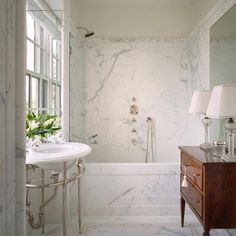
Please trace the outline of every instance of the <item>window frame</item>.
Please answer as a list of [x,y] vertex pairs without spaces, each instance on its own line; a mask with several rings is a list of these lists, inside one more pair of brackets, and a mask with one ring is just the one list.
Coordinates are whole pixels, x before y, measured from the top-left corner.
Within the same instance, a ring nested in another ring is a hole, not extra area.
[[[50,34],[45,27],[44,27],[31,16],[31,14],[27,13],[34,21],[34,40],[26,35],[26,42],[31,42],[34,46],[34,71],[30,70],[26,67],[26,78],[28,75],[28,93],[26,93],[28,104],[26,108],[27,111],[31,111],[38,112],[47,111],[53,114],[61,115],[62,110],[61,106],[61,46],[61,42]],[[32,78],[36,78],[39,80],[38,103],[38,107],[34,108],[32,106]],[[52,106],[53,98],[53,94],[52,89],[55,84],[55,92],[56,96],[55,101],[60,101],[59,103],[55,102],[56,107]],[[56,76],[57,77],[53,78],[53,58],[56,59]],[[53,53],[53,40],[56,40],[57,49],[56,54]],[[39,55],[36,54],[39,47]],[[37,72],[37,66],[40,66],[39,70]],[[37,60],[38,56],[40,58],[39,63]],[[60,92],[57,94],[57,88]],[[45,83],[46,85],[46,92],[45,89]],[[26,81],[27,84],[27,78]]]

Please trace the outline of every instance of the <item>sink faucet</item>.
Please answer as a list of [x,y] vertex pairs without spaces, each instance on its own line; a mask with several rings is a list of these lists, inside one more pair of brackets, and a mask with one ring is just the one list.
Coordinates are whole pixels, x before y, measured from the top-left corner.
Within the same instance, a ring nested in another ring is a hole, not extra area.
[[30,150],[31,150],[35,151],[37,146],[38,148],[39,146],[39,145],[43,144],[41,140],[37,139],[33,141],[29,141],[28,148]]

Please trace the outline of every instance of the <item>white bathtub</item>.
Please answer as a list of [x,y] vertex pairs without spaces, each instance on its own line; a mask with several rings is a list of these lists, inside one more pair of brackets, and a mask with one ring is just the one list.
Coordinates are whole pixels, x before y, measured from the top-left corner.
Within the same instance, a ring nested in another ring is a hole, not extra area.
[[[88,163],[145,163],[146,155],[147,154],[143,151],[137,150],[139,151],[123,151],[105,152],[101,152],[95,151],[93,150],[87,157],[86,155],[85,162]],[[148,158],[148,162],[152,162],[152,158],[150,153],[149,152]],[[158,162],[158,158],[157,160],[155,156],[154,158],[155,162]]]

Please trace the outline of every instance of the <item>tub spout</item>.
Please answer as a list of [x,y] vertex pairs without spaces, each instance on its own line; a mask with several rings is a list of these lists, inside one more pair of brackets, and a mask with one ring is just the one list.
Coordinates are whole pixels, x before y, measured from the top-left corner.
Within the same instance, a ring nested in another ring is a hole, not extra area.
[[43,144],[41,140],[37,139],[33,141],[29,141],[28,148],[30,150],[31,150],[35,151],[37,146],[38,148],[39,146],[39,145]]

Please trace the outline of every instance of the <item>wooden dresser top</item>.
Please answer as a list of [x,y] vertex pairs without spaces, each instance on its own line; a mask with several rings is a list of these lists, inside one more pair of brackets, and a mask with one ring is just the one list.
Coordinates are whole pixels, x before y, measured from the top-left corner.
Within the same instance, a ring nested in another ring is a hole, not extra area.
[[208,150],[204,150],[202,149],[198,146],[179,146],[179,149],[184,153],[191,156],[193,158],[197,161],[203,164],[212,163],[216,163],[229,164],[229,163],[233,164],[234,163],[236,166],[236,162],[231,162],[227,162],[223,160],[219,157],[217,157],[213,155],[213,151],[212,149]]

